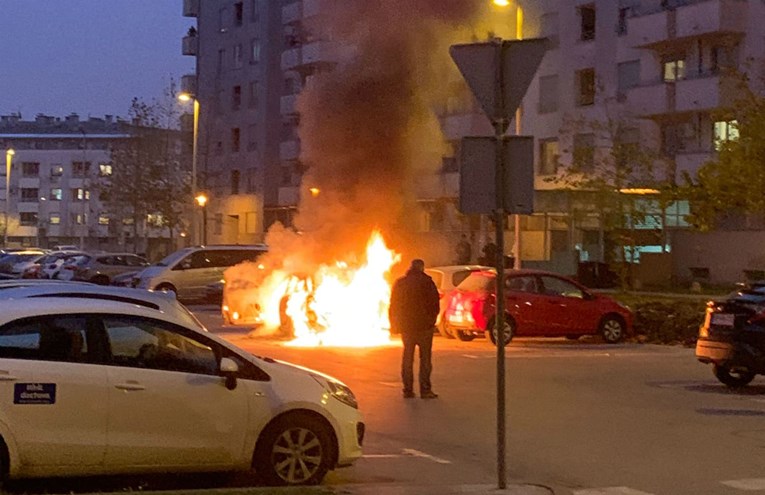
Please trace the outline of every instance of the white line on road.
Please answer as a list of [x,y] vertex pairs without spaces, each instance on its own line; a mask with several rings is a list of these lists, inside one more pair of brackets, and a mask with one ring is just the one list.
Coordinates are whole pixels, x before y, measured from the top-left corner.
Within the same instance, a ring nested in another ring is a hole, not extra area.
[[430,455],[414,449],[403,449],[403,453],[410,456],[428,459],[434,462],[441,464],[451,464],[451,461],[450,461]]
[[479,359],[480,357],[475,355],[465,354],[461,355],[466,358],[473,359]]
[[573,491],[573,495],[652,495],[652,494],[633,489],[626,487],[611,487],[607,488],[599,488],[593,489],[577,490]]
[[754,491],[765,490],[765,478],[756,478],[752,479],[745,479],[725,481],[721,482],[724,485],[737,489],[747,491]]
[[389,458],[397,458],[404,457],[403,455],[399,454],[365,454],[361,456],[363,457],[362,458],[370,459]]

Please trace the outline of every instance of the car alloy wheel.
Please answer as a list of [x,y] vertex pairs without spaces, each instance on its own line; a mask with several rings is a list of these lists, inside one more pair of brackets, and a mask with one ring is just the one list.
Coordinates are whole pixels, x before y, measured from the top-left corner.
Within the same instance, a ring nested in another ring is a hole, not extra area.
[[600,332],[604,340],[608,343],[617,343],[623,339],[624,335],[624,323],[619,318],[612,316],[608,316],[600,323]]
[[[511,341],[514,335],[515,328],[514,327],[514,321],[510,317],[506,317],[503,321],[503,341],[505,346]],[[498,338],[496,326],[496,320],[492,319],[489,324],[489,328],[490,330],[489,334],[492,344],[496,345],[499,340]]]
[[258,449],[255,456],[255,469],[268,484],[287,486],[319,484],[329,469],[331,444],[330,435],[325,426],[313,418],[294,414],[280,418],[265,431],[262,439],[258,443]]

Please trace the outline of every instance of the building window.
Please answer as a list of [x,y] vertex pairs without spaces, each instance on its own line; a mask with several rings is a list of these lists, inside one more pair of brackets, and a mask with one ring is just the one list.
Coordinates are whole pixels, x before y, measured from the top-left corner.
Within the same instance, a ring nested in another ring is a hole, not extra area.
[[623,36],[627,34],[628,25],[628,21],[627,21],[630,10],[629,6],[624,8],[620,8],[618,11],[617,32],[618,36]]
[[64,170],[62,165],[58,164],[53,164],[52,166],[51,164],[50,175],[52,177],[59,177],[63,175]]
[[222,33],[227,31],[228,25],[228,19],[229,13],[227,7],[222,7],[224,8],[219,9],[219,31]]
[[39,177],[39,168],[40,164],[36,162],[22,162],[22,177]]
[[73,172],[73,177],[83,178],[88,176],[89,174],[91,163],[89,162],[72,162]]
[[72,214],[71,217],[72,223],[76,224],[77,225],[85,225],[87,222],[87,214],[82,213],[84,214]]
[[72,201],[84,201],[90,199],[90,191],[82,188],[76,188],[71,190],[72,192]]
[[30,202],[37,203],[39,200],[39,188],[21,188],[21,197],[20,202],[26,203]]
[[249,83],[248,102],[248,108],[257,108],[258,104],[258,97],[259,83],[256,81],[252,81]]
[[58,188],[52,188],[50,192],[50,197],[49,199],[53,201],[61,201],[63,198],[62,189]]
[[37,226],[38,220],[38,214],[34,212],[20,212],[20,226]]
[[257,168],[251,167],[246,170],[246,191],[249,193],[255,193],[257,188]]
[[541,14],[540,23],[541,37],[544,37],[548,39],[548,46],[553,49],[559,45],[559,20],[557,12]]
[[231,107],[232,111],[236,111],[240,109],[242,96],[241,91],[241,86],[234,86],[232,90]]
[[61,218],[59,213],[50,213],[49,216],[49,223],[52,225],[56,225],[60,224]]
[[259,63],[260,59],[260,55],[261,48],[259,39],[256,38],[251,40],[250,45],[250,64],[255,64]]
[[547,113],[556,112],[558,109],[558,75],[552,75],[550,76],[544,76],[539,78],[539,113]]
[[557,139],[553,138],[554,139],[544,139],[539,141],[540,149],[539,175],[553,175],[557,173],[559,156],[559,144]]
[[242,2],[238,2],[234,4],[234,22],[235,26],[241,26],[243,23],[243,4]]
[[103,214],[99,215],[98,221],[99,225],[109,225],[110,221],[109,217],[106,215]]
[[231,128],[231,152],[240,152],[240,128]]
[[147,214],[147,225],[154,227],[159,228],[163,226],[164,220],[162,215],[157,213]]
[[719,151],[724,143],[728,141],[737,141],[739,138],[738,122],[734,120],[730,121],[719,121],[714,123],[714,144],[715,150]]
[[591,68],[576,71],[577,92],[578,96],[577,102],[579,106],[586,106],[594,104],[595,94],[595,71]]
[[580,39],[583,41],[595,40],[596,26],[596,12],[594,3],[587,5],[579,6],[579,11],[581,24],[580,29]]
[[217,73],[220,74],[224,71],[225,67],[225,62],[226,50],[224,49],[219,49],[218,54],[217,69]]
[[640,60],[618,63],[617,72],[618,76],[617,99],[619,101],[623,101],[626,99],[627,91],[639,84],[640,74]]
[[113,172],[112,165],[107,163],[102,163],[100,164],[99,165],[99,174],[102,178],[103,177],[111,176]]
[[230,178],[231,178],[231,195],[235,195],[239,194],[240,178],[240,174],[239,170],[232,170]]
[[685,79],[686,78],[685,65],[685,59],[681,56],[675,56],[675,57],[663,60],[663,82],[672,82]]
[[259,19],[259,0],[250,0],[250,22],[257,22]]
[[233,67],[236,69],[242,68],[243,64],[242,51],[242,44],[238,44],[234,46],[233,53]]
[[588,133],[586,134],[578,134],[574,135],[573,165],[575,169],[584,172],[588,172],[594,170],[595,160],[595,148],[594,144],[595,138],[594,134]]
[[256,151],[258,148],[257,124],[251,124],[248,128],[248,138],[247,151]]

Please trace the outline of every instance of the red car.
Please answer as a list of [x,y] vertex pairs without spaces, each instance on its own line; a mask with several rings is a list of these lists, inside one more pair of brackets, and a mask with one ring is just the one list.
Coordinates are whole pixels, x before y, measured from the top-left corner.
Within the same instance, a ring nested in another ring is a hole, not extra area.
[[[574,339],[583,335],[600,334],[608,344],[618,342],[632,330],[632,313],[627,307],[607,296],[596,294],[573,280],[557,274],[538,270],[505,270],[506,319],[504,335],[506,344],[515,336],[565,337]],[[495,305],[495,270],[472,272],[451,295],[445,315],[446,323],[450,331],[463,341],[470,341],[486,332],[493,343],[497,342],[497,333],[494,327]]]

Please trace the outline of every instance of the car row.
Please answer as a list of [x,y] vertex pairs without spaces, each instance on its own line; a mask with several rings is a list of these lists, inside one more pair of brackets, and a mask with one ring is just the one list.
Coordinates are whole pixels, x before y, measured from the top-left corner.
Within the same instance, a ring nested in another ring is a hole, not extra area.
[[208,332],[171,294],[81,283],[38,280],[0,280],[0,479],[158,472],[255,471],[268,485],[318,484],[329,470],[350,464],[360,457],[365,428],[355,395],[343,382],[324,374],[265,357],[257,357]]
[[114,277],[127,272],[134,273],[148,266],[148,261],[141,257],[131,253],[90,253],[82,251],[72,250],[46,251],[34,249],[6,253],[0,259],[0,274],[5,275],[1,278],[48,279],[87,281],[101,285],[109,285]]

